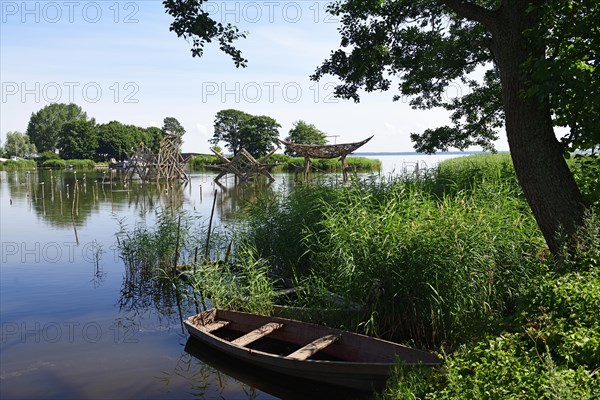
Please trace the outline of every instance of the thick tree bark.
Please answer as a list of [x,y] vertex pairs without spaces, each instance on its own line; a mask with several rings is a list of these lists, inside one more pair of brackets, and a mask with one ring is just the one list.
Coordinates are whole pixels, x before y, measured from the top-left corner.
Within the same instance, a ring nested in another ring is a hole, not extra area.
[[533,54],[543,54],[543,49],[532,49],[523,34],[524,29],[532,26],[532,15],[525,12],[528,2],[510,1],[511,5],[501,8],[497,13],[498,18],[492,30],[492,49],[501,80],[507,137],[516,174],[535,218],[551,251],[556,254],[559,246],[557,235],[561,230],[567,234],[572,233],[583,222],[584,208],[582,198],[573,176],[565,161],[562,148],[555,136],[549,105],[541,103],[538,99],[523,96],[527,88],[527,84],[522,77],[521,65]]

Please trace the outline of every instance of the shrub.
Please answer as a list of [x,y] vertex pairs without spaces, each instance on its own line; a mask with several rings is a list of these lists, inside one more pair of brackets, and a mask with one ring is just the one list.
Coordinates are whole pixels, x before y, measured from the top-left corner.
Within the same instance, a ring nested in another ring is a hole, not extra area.
[[6,160],[8,161],[0,162],[0,169],[7,170],[16,170],[31,169],[35,169],[36,167],[36,162],[33,160]]
[[58,169],[65,168],[70,167],[68,168],[83,169],[95,169],[95,163],[93,160],[85,159],[73,159],[69,160],[55,159],[51,159],[43,162],[42,165],[43,168]]
[[596,215],[588,214],[585,225],[577,233],[579,248],[574,252],[564,253],[561,259],[562,266],[559,270],[550,272],[533,281],[528,292],[521,299],[519,307],[506,331],[500,335],[487,337],[474,344],[463,344],[455,353],[444,356],[444,365],[440,371],[421,370],[413,372],[398,371],[390,380],[382,399],[461,399],[465,398],[584,399],[600,398],[600,322],[598,318],[600,311],[600,224]]
[[472,179],[468,173],[469,163],[462,162],[461,167],[446,168],[446,172],[413,179],[357,182],[347,187],[335,188],[325,185],[296,186],[286,197],[265,198],[250,207],[248,239],[255,245],[260,256],[269,259],[278,272],[299,281],[315,278],[329,291],[365,304],[369,312],[363,318],[361,330],[395,340],[410,340],[423,345],[454,344],[477,339],[487,332],[498,331],[503,317],[515,310],[517,297],[546,269],[538,261],[538,254],[543,254],[544,242],[518,186],[510,179],[503,163],[486,162],[497,167],[494,172],[485,171],[486,160],[481,159]]
[[208,165],[221,163],[217,156],[211,155],[201,155],[193,158],[188,161],[189,167],[192,170],[200,170],[204,169]]

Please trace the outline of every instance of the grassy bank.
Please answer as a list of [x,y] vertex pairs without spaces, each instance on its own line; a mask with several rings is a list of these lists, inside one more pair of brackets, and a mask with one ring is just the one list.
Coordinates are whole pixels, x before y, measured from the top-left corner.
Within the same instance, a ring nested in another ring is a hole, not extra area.
[[[314,293],[328,293],[362,306],[360,313],[350,313],[335,325],[437,352],[445,360],[441,369],[405,371],[399,366],[381,399],[596,398],[600,395],[598,369],[600,361],[600,225],[597,208],[591,207],[586,228],[579,233],[579,249],[555,259],[551,256],[516,179],[508,154],[463,157],[443,162],[438,169],[417,177],[380,180],[372,178],[343,186],[323,184],[294,186],[289,192],[265,195],[247,205],[241,231],[216,234],[209,244],[209,257],[205,256],[206,229],[198,235],[185,236],[195,230],[171,216],[161,216],[155,230],[139,227],[121,243],[131,266],[139,265],[145,256],[158,261],[151,270],[156,272],[173,270],[173,264],[183,264],[189,284],[176,292],[190,303],[267,313],[271,312],[274,300],[274,286],[282,278],[308,290],[294,303],[308,312],[318,307]],[[575,174],[585,197],[594,192],[594,176],[586,173]]]
[[37,166],[35,160],[8,160],[0,163],[0,170],[12,171],[15,170],[28,170],[35,169]]
[[312,186],[299,187],[286,196],[264,198],[248,208],[249,222],[248,240],[258,249],[260,257],[268,259],[279,274],[302,280],[317,281],[329,291],[364,303],[367,313],[354,329],[399,341],[411,341],[422,346],[454,346],[497,328],[504,317],[515,309],[517,298],[533,279],[546,271],[539,259],[545,256],[543,240],[510,169],[505,168],[504,158],[487,159],[489,179],[471,178],[462,163],[456,167],[446,166],[438,172],[417,180],[401,178],[387,181],[365,182],[346,187]]
[[[576,255],[565,253],[559,265],[550,255],[519,187],[508,154],[456,158],[442,163],[438,170],[419,178],[360,183],[349,187],[307,186],[297,188],[288,195],[265,198],[248,208],[250,226],[247,237],[257,249],[261,257],[270,261],[277,273],[294,278],[298,283],[317,285],[329,291],[365,304],[366,312],[360,321],[345,321],[344,327],[438,351],[444,358],[444,367],[439,371],[417,370],[407,373],[400,368],[381,397],[385,399],[544,398],[595,398],[599,397],[600,327],[597,316],[600,299],[600,221],[591,213],[586,230],[580,233],[581,247]],[[593,176],[574,174],[587,199],[593,192]]]
[[600,310],[600,223],[597,216],[589,215],[586,226],[579,233],[580,246],[576,254],[564,253],[560,270],[550,261],[551,270],[531,282],[530,288],[520,297],[517,310],[506,319],[503,331],[496,335],[486,335],[475,342],[462,344],[455,353],[444,354],[444,366],[438,371],[418,370],[407,373],[399,369],[389,381],[388,388],[380,399],[496,399],[511,398],[534,399],[600,399],[600,323],[598,317]]
[[43,162],[42,161],[41,168],[56,169],[72,168],[77,169],[94,169],[96,164],[93,160],[85,159],[71,159],[67,160],[59,159],[51,159]]
[[[274,164],[273,171],[297,172],[303,168],[304,162],[304,158],[300,157],[293,157],[282,154],[274,154],[267,162]],[[369,159],[361,157],[347,157],[348,164],[353,171],[365,172],[368,171],[379,171],[381,168],[381,162],[378,160]],[[341,162],[336,158],[334,159],[316,159],[312,160],[312,170],[319,172],[332,172],[341,171]],[[191,170],[201,170],[212,164],[219,164],[220,160],[216,156],[208,155],[202,155],[191,159],[188,163]]]

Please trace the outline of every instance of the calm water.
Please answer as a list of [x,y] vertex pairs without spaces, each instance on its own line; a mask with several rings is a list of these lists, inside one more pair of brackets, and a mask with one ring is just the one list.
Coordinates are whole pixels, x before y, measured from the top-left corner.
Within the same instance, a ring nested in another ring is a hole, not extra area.
[[[0,398],[110,399],[115,398],[137,398],[144,399],[177,398],[267,399],[272,398],[346,398],[348,394],[324,392],[319,388],[302,385],[236,368],[235,362],[228,362],[198,346],[183,333],[177,308],[157,305],[152,296],[141,294],[132,297],[124,283],[124,266],[115,249],[115,234],[123,223],[131,227],[141,220],[151,225],[157,209],[182,208],[196,213],[206,220],[210,214],[214,190],[217,189],[216,221],[219,225],[235,224],[235,212],[247,198],[254,197],[261,188],[235,186],[231,177],[220,187],[213,183],[213,174],[193,174],[190,185],[173,187],[135,184],[124,185],[118,176],[100,172],[46,171],[0,172],[0,313],[1,319]],[[409,170],[419,163],[419,168],[431,167],[441,160],[452,156],[404,156],[371,156],[383,160],[383,175]],[[287,190],[293,183],[293,176],[281,173],[267,190]],[[73,190],[75,179],[79,182],[79,199],[73,203]]]

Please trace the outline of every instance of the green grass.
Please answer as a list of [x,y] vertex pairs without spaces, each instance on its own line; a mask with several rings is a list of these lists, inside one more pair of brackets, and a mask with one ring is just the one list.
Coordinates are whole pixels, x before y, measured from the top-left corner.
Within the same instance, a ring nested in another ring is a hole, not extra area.
[[600,321],[598,317],[600,310],[600,221],[596,215],[590,213],[583,228],[579,231],[578,238],[579,247],[576,252],[563,254],[560,269],[556,270],[553,261],[548,262],[553,269],[531,283],[529,290],[522,297],[512,319],[508,319],[503,333],[484,337],[475,343],[464,344],[454,353],[445,355],[442,369],[438,371],[422,370],[407,372],[399,368],[389,382],[387,390],[381,395],[380,399],[488,399],[492,398],[547,399],[600,399]]
[[[304,167],[304,157],[293,157],[281,154],[274,154],[269,160],[269,162],[276,163],[278,164],[274,170],[287,171],[294,172]],[[347,157],[347,161],[351,171],[359,172],[378,171],[381,169],[381,160],[371,159],[360,157]],[[311,159],[312,166],[312,170],[316,172],[341,172],[341,163],[337,158],[332,159]]]
[[55,159],[51,159],[44,161],[40,166],[44,168],[55,169],[71,168],[80,169],[94,169],[96,164],[93,160],[85,159],[73,159],[69,160]]
[[201,156],[194,157],[188,161],[189,168],[193,171],[203,170],[208,165],[221,163],[218,157],[213,155],[199,155]]
[[[357,182],[347,187],[335,188],[324,185],[299,186],[288,195],[265,198],[249,207],[249,222],[248,240],[252,242],[261,257],[268,259],[280,274],[297,280],[316,279],[329,291],[365,304],[368,312],[360,323],[361,331],[399,341],[411,341],[418,345],[451,347],[497,329],[503,317],[514,310],[517,298],[535,277],[545,272],[538,259],[544,255],[543,239],[514,178],[509,179],[504,156],[492,157],[471,163],[464,161],[443,165],[439,172],[414,179]],[[469,168],[475,168],[475,177],[469,175]]]
[[0,170],[25,170],[34,169],[38,166],[34,160],[8,160],[0,163]]

